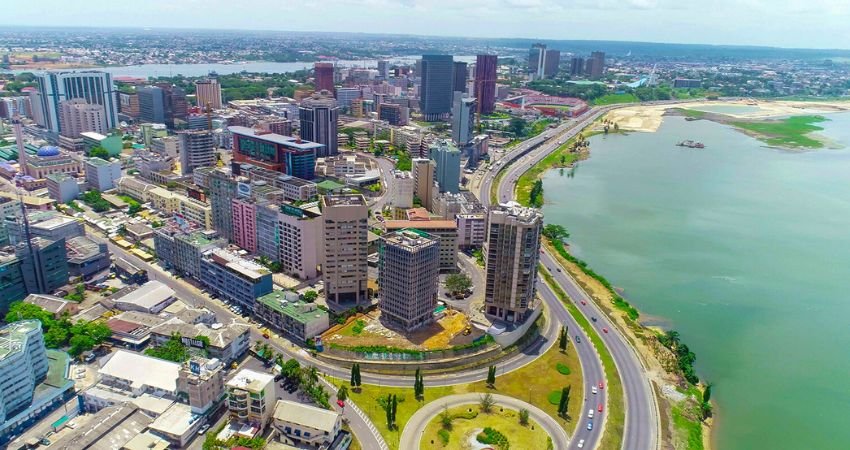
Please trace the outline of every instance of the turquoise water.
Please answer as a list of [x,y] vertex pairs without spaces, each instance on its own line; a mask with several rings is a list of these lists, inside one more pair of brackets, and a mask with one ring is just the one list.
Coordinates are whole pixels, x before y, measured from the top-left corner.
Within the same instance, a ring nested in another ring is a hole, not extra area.
[[703,106],[696,106],[689,109],[722,114],[747,114],[761,111],[761,108],[756,106],[742,105],[705,105]]
[[[667,117],[658,132],[591,137],[591,159],[581,162],[573,173],[552,170],[544,178],[546,221],[567,226],[575,253],[625,292],[625,297],[655,322],[677,330],[696,355],[699,376],[715,384],[714,398],[719,404],[720,417],[714,441],[720,450],[779,449],[850,449],[850,292],[846,286],[850,278],[850,150],[792,152],[766,148],[757,141],[722,125],[706,121],[687,122],[682,117]],[[821,133],[846,145],[850,140],[850,114],[830,115]],[[704,150],[675,147],[676,141],[692,139],[706,143]]]

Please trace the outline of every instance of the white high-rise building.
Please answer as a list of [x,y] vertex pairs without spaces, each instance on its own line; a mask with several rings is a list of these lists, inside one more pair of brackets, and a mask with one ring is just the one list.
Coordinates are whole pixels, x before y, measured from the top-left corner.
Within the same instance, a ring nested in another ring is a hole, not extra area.
[[406,229],[383,235],[380,242],[379,279],[380,289],[379,307],[384,321],[407,331],[420,327],[433,321],[433,315],[437,300],[440,251],[440,242],[438,238],[416,229]]
[[213,109],[222,109],[222,102],[221,87],[216,78],[210,78],[205,80],[200,80],[195,82],[197,104],[203,111],[208,104]]
[[189,174],[193,172],[195,168],[215,166],[216,160],[213,135],[211,131],[205,130],[191,130],[178,132],[180,140],[180,151],[181,171],[183,175]]
[[413,207],[413,200],[415,188],[415,181],[413,176],[410,171],[403,171],[395,170],[392,172],[393,178],[390,188],[390,204],[395,207],[405,209]]
[[107,129],[118,128],[118,108],[116,92],[110,73],[97,71],[71,71],[69,72],[46,72],[38,74],[36,79],[40,95],[38,97],[44,117],[44,126],[54,133],[60,133],[61,129],[61,114],[60,105],[62,101],[81,98],[86,100],[90,104],[101,105],[104,109]]

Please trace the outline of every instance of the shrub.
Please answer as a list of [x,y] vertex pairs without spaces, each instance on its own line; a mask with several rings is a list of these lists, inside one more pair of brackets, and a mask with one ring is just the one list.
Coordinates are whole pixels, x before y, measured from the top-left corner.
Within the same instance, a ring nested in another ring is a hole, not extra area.
[[569,375],[571,372],[569,368],[565,365],[561,363],[557,363],[556,367],[557,371],[563,375]]
[[490,427],[486,427],[482,432],[477,435],[476,440],[481,443],[489,445],[494,445],[503,450],[508,450],[510,447],[508,439],[500,432]]
[[438,431],[438,435],[440,439],[440,440],[444,446],[448,444],[450,439],[450,434],[447,430],[443,429],[442,429]]
[[554,390],[549,393],[547,398],[548,398],[549,403],[553,405],[559,405],[561,397],[562,391],[560,390]]

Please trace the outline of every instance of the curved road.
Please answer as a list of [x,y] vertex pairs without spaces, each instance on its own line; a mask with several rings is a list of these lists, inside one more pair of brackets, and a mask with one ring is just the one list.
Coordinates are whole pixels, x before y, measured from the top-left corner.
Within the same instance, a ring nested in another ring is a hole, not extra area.
[[[416,449],[420,448],[421,437],[428,423],[435,416],[445,407],[450,408],[465,405],[479,403],[481,393],[475,393],[447,396],[431,402],[418,410],[405,425],[401,436],[399,449]],[[566,449],[568,445],[568,438],[562,427],[546,413],[534,406],[514,398],[496,394],[491,394],[496,406],[504,406],[517,411],[523,408],[528,409],[530,418],[539,424],[551,437],[555,449]]]
[[[556,270],[553,274],[555,279],[572,299],[583,314],[597,319],[594,325],[603,341],[610,351],[622,381],[625,395],[626,417],[622,448],[630,450],[651,450],[657,448],[659,424],[657,405],[652,388],[640,359],[626,339],[608,319],[575,280],[568,276],[565,271]],[[505,157],[514,162],[507,167],[498,187],[497,198],[503,203],[513,198],[516,182],[521,175],[558,147],[554,138],[531,151],[520,149]],[[569,128],[559,136],[565,141],[577,134],[598,117],[614,107],[592,109],[578,121],[573,120],[555,130],[557,134]],[[490,171],[482,183],[481,200],[488,205],[493,181],[497,172]],[[541,260],[547,267],[560,267],[554,258],[544,249]],[[608,328],[609,333],[602,332],[602,328]],[[578,432],[576,438],[582,438]]]

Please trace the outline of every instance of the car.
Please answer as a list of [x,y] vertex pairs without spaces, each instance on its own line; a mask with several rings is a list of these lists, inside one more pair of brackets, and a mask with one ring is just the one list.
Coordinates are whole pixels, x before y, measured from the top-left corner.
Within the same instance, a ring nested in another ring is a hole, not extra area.
[[598,388],[601,390],[602,389],[604,389],[604,383],[600,381],[598,384]]
[[561,268],[557,268],[557,270],[556,268],[557,272],[562,272]]
[[41,445],[47,446],[51,445],[51,441],[50,440],[46,438],[43,438],[39,441]]
[[590,318],[592,319],[591,320],[594,322],[598,321],[597,320],[595,316],[594,316]]
[[586,305],[586,301],[582,300],[581,303],[582,305]]
[[577,343],[581,343],[581,339],[579,335],[575,335],[575,342]]
[[599,403],[601,404],[598,404],[598,409],[597,409],[599,413],[602,413],[603,411],[603,404]]
[[583,439],[581,439],[578,443],[577,447],[579,448],[583,448],[585,440]]
[[337,400],[337,404],[340,408],[344,408],[345,406],[345,405],[344,401],[340,400]]
[[595,387],[597,386],[592,386],[591,392],[593,393],[591,394],[597,394],[598,392],[597,388]]
[[593,429],[593,425],[592,422],[588,422],[587,426],[587,430],[591,430]]
[[594,414],[594,410],[593,409],[589,409],[588,412],[588,419],[593,419]]
[[607,328],[603,328],[603,332],[607,334],[608,333],[608,329]]
[[203,435],[205,432],[209,430],[210,426],[210,424],[205,424],[199,429],[198,433],[199,435]]

